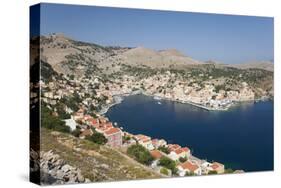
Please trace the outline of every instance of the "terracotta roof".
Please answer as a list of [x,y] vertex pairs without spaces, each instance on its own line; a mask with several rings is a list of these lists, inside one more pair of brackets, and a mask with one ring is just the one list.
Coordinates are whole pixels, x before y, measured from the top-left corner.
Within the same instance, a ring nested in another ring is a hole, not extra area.
[[169,143],[168,148],[170,151],[174,151],[180,148],[181,148],[181,146],[177,144],[170,144]]
[[136,135],[135,137],[138,141],[147,142],[151,140],[151,138],[145,135],[139,134],[140,135]]
[[150,153],[151,154],[153,158],[158,159],[159,159],[163,156],[161,152],[158,150],[154,150],[150,151]]
[[104,133],[107,135],[111,135],[122,131],[118,128],[111,128]]
[[91,123],[94,124],[98,124],[98,120],[93,118],[92,120],[91,118]]
[[187,152],[191,150],[187,147],[185,147],[181,149],[186,152]]
[[213,163],[211,164],[213,165],[209,166],[215,170],[223,165],[217,162],[215,162]]
[[199,166],[195,164],[190,163],[192,162],[187,161],[179,165],[183,168],[183,169],[188,170],[192,172],[193,172],[199,168]]
[[175,153],[178,154],[185,152],[182,148],[181,148],[174,150]]

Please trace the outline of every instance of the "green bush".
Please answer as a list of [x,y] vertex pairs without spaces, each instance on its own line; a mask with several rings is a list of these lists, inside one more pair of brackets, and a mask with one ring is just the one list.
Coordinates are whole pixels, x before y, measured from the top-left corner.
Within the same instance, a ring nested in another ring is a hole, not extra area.
[[150,153],[146,148],[142,146],[137,144],[138,145],[134,145],[130,146],[127,150],[127,153],[134,158],[139,162],[146,165],[152,164],[151,163],[153,160],[153,158]]
[[183,163],[187,161],[187,157],[180,157],[179,160],[182,164]]
[[97,144],[103,145],[107,143],[107,139],[106,138],[103,134],[96,132],[94,132],[92,136],[90,136],[86,137],[86,139],[93,142]]
[[169,154],[170,153],[167,147],[161,146],[157,148],[159,149],[158,150],[163,152],[167,154]]
[[53,115],[52,116],[52,111],[48,108],[46,106],[42,105],[41,110],[41,126],[55,131],[70,133],[70,128],[65,125],[65,122],[60,119],[60,118]]
[[209,171],[208,173],[209,175],[216,174],[217,174],[217,171]]
[[80,137],[79,136],[81,132],[79,128],[78,130],[76,127],[76,129],[72,131],[72,135],[76,137]]
[[159,161],[159,165],[167,168],[171,170],[174,175],[177,171],[176,169],[176,165],[175,161],[174,161],[171,159],[167,157],[163,156],[164,157],[161,157]]
[[165,175],[169,175],[169,172],[167,168],[164,167],[160,169],[160,173],[164,174]]

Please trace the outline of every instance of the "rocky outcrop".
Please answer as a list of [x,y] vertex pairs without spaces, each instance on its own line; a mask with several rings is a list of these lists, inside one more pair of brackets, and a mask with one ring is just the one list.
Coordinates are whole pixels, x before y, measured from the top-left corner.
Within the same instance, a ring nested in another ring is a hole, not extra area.
[[68,164],[62,159],[60,159],[60,155],[54,154],[52,150],[51,150],[47,152],[40,152],[40,164],[41,184],[45,185],[56,184],[60,184],[71,183],[69,184],[76,183],[85,183],[90,182],[90,180],[83,177],[81,173],[80,169],[74,167]]

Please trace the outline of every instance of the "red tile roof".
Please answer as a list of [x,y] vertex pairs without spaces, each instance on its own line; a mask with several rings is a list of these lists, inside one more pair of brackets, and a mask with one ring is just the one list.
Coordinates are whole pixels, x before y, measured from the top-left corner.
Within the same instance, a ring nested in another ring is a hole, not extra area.
[[150,155],[151,153],[152,157],[156,159],[160,159],[163,155],[159,150],[152,150],[151,152],[150,150]]
[[185,147],[181,149],[186,152],[187,152],[191,150],[187,147]]
[[212,163],[212,165],[210,167],[215,170],[218,168],[222,166],[223,165],[217,162],[216,162]]
[[115,127],[111,128],[108,130],[104,132],[106,133],[104,134],[109,135],[115,134],[122,131],[118,128],[113,128]]
[[170,144],[169,143],[168,148],[170,151],[174,151],[180,148],[181,148],[181,146],[177,144]]
[[180,148],[173,151],[177,154],[182,154],[180,153],[186,152],[181,148]]
[[183,169],[188,170],[192,172],[193,172],[199,168],[199,166],[195,164],[190,163],[192,162],[187,161],[179,165],[183,168]]
[[151,140],[151,138],[145,135],[139,134],[140,135],[136,135],[135,137],[138,141],[147,142]]

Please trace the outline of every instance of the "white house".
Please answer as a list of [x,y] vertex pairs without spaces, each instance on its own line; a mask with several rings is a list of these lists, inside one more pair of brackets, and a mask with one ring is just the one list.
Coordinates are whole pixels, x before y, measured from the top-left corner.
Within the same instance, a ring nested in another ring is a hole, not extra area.
[[196,164],[191,163],[193,162],[187,161],[183,163],[182,163],[177,166],[178,172],[179,175],[181,176],[185,176],[187,172],[188,173],[196,175],[201,175],[202,173],[202,172],[201,168]]

